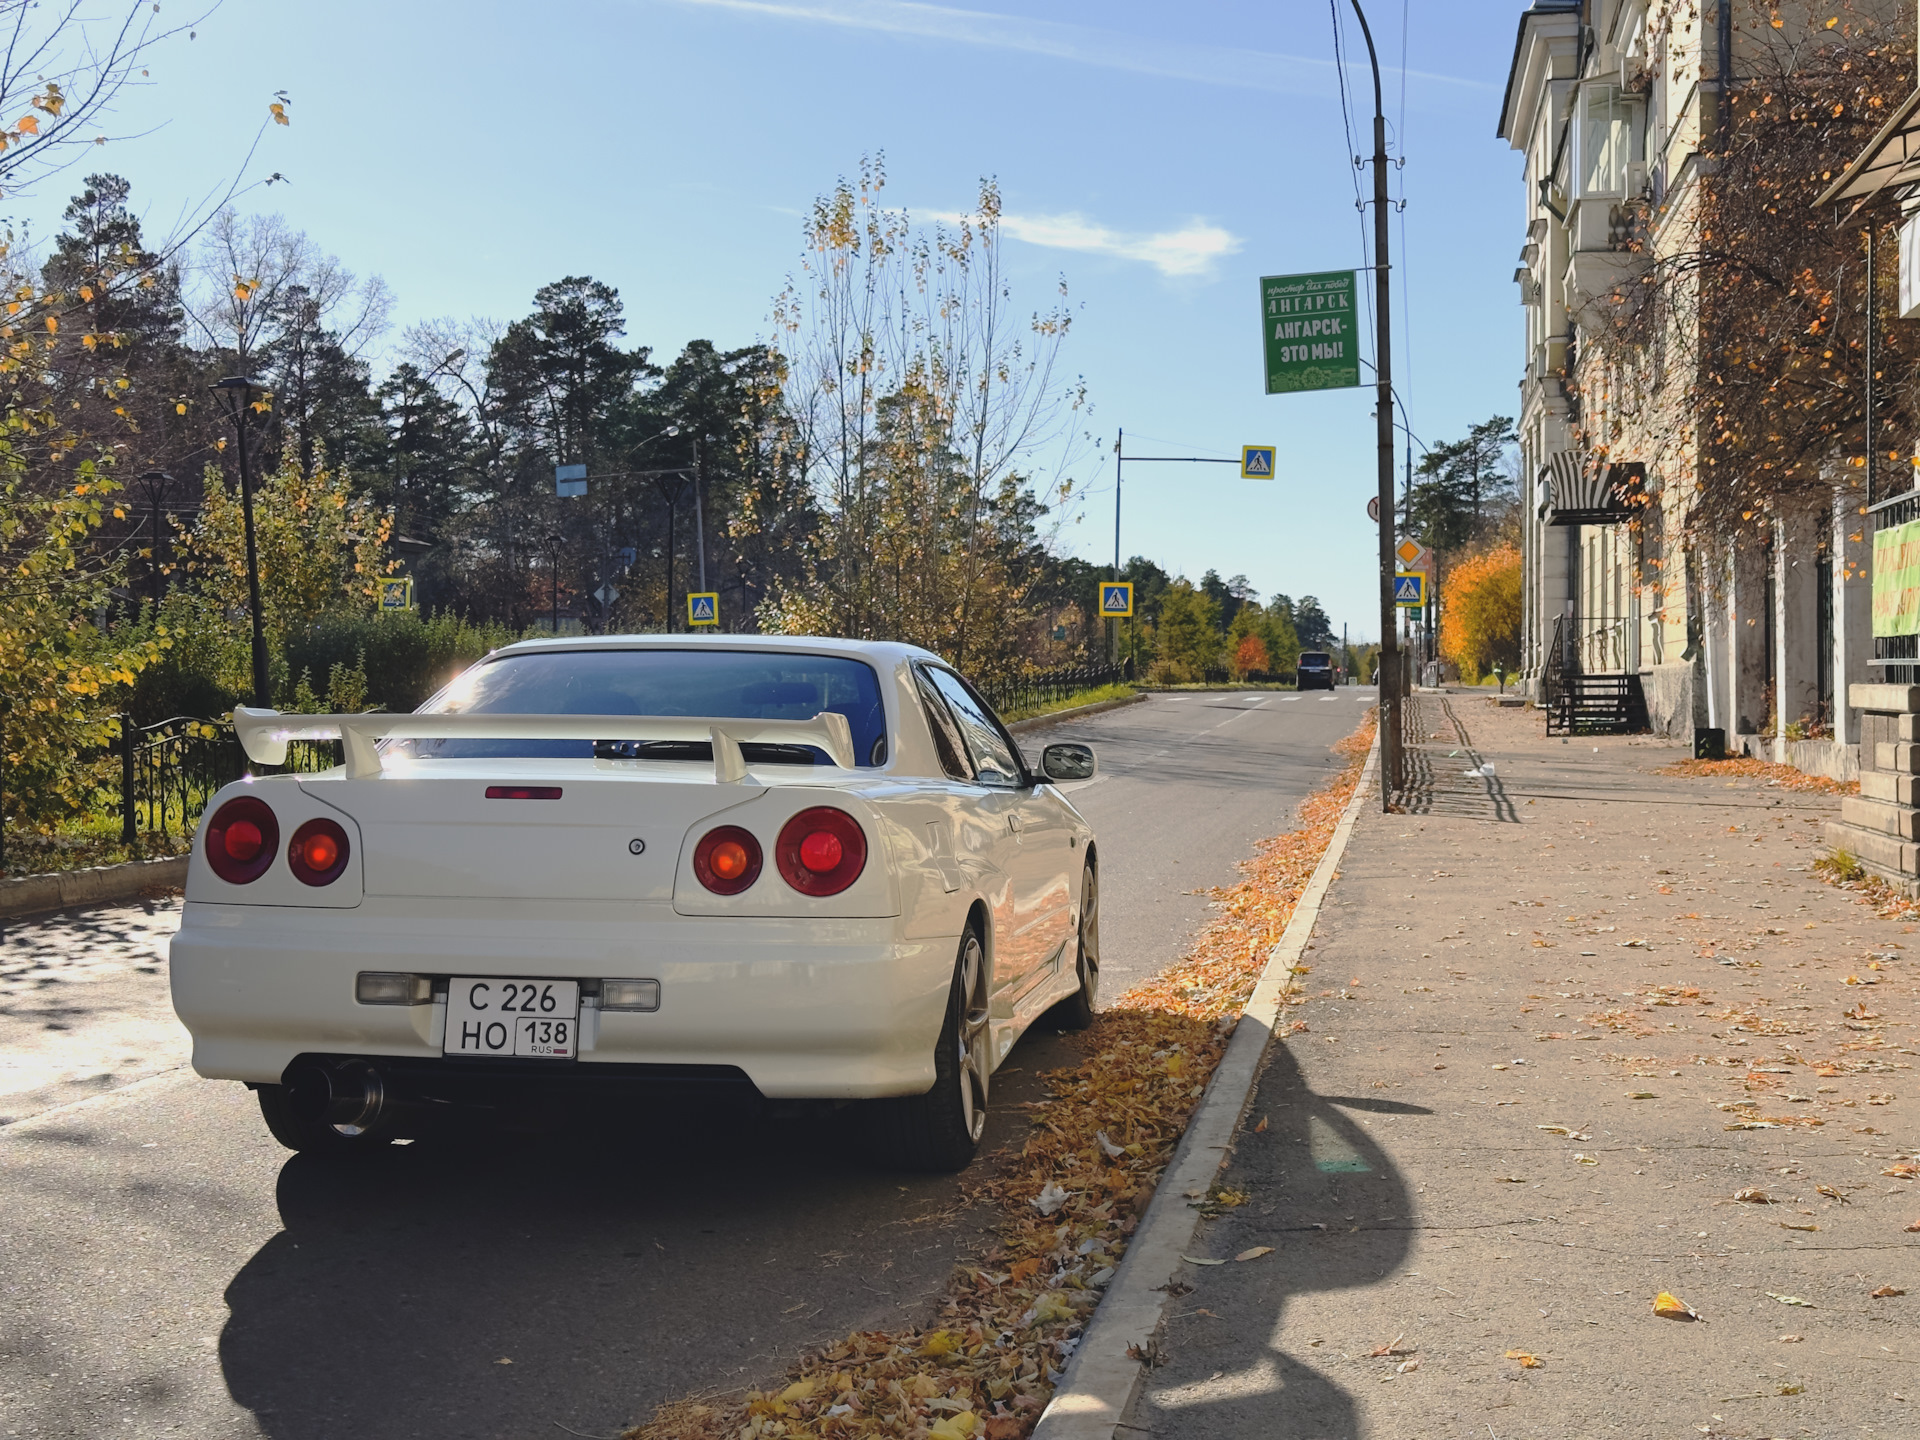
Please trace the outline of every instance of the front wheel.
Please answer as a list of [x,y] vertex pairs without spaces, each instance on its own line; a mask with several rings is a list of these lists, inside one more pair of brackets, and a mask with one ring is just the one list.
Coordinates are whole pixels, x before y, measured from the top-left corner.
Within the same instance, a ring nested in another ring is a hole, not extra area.
[[1077,942],[1076,968],[1078,989],[1054,1007],[1049,1019],[1063,1029],[1082,1030],[1091,1025],[1096,1011],[1099,970],[1099,894],[1097,868],[1090,856],[1084,868]]
[[985,1127],[992,1057],[986,967],[979,933],[970,929],[962,940],[935,1056],[935,1083],[925,1094],[872,1102],[869,1113],[871,1139],[881,1162],[898,1169],[940,1172],[958,1171],[972,1162]]

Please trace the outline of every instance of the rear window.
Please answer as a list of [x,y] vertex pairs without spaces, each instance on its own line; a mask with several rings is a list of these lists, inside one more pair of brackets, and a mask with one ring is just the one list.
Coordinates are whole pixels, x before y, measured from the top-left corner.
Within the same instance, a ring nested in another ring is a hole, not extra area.
[[[661,716],[687,716],[724,719],[809,719],[826,710],[846,716],[852,733],[856,763],[865,769],[886,763],[886,731],[878,677],[870,665],[852,658],[745,651],[638,649],[516,653],[474,666],[424,706],[421,713]],[[389,741],[419,758],[515,757],[680,759],[712,761],[711,743],[704,741],[475,740]],[[742,747],[747,760],[757,763],[829,764],[830,757],[812,745],[749,744]]]
[[1301,667],[1310,668],[1330,668],[1331,664],[1330,654],[1323,652],[1302,652],[1299,656],[1298,663]]

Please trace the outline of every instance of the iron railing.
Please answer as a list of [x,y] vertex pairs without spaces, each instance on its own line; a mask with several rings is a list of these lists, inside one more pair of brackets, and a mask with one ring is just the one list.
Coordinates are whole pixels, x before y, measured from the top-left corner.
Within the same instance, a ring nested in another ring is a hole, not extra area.
[[1124,667],[1117,665],[1079,667],[1027,674],[994,685],[982,687],[985,696],[996,712],[1003,716],[1037,709],[1083,691],[1121,683],[1125,677]]
[[283,767],[251,766],[228,721],[179,716],[147,726],[138,726],[122,715],[122,735],[116,745],[120,762],[120,809],[123,844],[138,845],[142,834],[170,839],[190,835],[208,800],[221,788],[251,771],[314,772],[341,763],[338,741],[290,742]]
[[[1879,678],[1892,683],[1908,683],[1914,678],[1916,665],[1920,665],[1920,636],[1873,636],[1869,665],[1883,670]],[[1920,518],[1920,487],[1877,502],[1868,508],[1870,526],[1873,533],[1915,520]]]

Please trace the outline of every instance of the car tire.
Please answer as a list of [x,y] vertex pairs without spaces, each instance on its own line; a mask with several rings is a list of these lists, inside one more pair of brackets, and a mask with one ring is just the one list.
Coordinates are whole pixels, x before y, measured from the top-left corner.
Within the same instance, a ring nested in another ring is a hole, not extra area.
[[1097,866],[1090,856],[1084,868],[1078,931],[1076,938],[1076,971],[1079,986],[1074,993],[1056,1004],[1048,1017],[1059,1029],[1084,1030],[1092,1024],[1096,1011],[1099,970],[1099,895]]
[[262,1116],[273,1137],[288,1150],[339,1157],[371,1155],[387,1147],[390,1139],[377,1124],[370,1129],[330,1124],[324,1121],[304,1118],[295,1112],[288,1086],[260,1083],[257,1092]]
[[970,928],[962,939],[934,1057],[935,1081],[927,1093],[872,1102],[869,1108],[869,1138],[876,1157],[889,1168],[929,1172],[954,1172],[972,1162],[985,1127],[992,1040],[988,1004],[988,981],[984,948],[978,931]]

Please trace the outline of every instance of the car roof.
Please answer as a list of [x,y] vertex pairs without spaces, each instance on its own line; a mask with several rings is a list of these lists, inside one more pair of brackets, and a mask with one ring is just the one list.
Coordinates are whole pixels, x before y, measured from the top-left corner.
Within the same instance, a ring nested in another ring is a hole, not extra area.
[[829,637],[720,634],[633,634],[598,636],[572,636],[518,641],[493,652],[488,658],[530,653],[657,649],[674,650],[718,650],[740,652],[827,655],[861,659],[891,668],[913,660],[931,660],[945,664],[940,656],[919,647],[898,642]]

